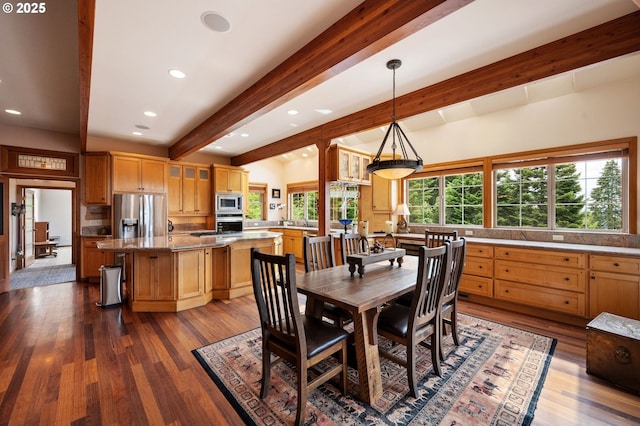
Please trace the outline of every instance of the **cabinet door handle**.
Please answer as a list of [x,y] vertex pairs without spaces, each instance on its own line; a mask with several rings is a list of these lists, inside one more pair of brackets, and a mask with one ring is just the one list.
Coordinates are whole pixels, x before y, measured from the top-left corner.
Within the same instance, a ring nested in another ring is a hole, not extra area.
[[509,269],[505,269],[505,272],[508,273],[509,273]]
[[157,256],[151,256],[148,258],[153,259],[157,259]]
[[616,267],[620,266],[621,265],[617,262],[615,262],[614,265]]
[[565,281],[570,281],[570,277],[565,277]]
[[505,293],[509,293],[509,290],[505,290]]
[[568,258],[563,259],[566,261],[564,262],[568,262],[571,260]]

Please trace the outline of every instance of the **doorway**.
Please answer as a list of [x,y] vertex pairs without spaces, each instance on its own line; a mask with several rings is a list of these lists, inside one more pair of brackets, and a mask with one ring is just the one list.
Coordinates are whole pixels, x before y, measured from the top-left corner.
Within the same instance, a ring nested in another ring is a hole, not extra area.
[[15,183],[16,200],[24,206],[22,213],[16,219],[16,226],[10,226],[14,233],[11,237],[14,266],[10,275],[10,290],[29,287],[35,287],[77,280],[75,237],[75,183],[63,181],[42,181],[11,179],[11,183]]

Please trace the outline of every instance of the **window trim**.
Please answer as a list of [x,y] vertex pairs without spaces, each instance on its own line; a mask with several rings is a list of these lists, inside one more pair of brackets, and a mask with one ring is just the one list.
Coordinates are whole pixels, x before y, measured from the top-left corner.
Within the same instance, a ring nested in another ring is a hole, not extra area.
[[[268,183],[261,183],[249,182],[249,193],[253,192],[262,194],[262,219],[251,219],[254,220],[267,220],[268,214],[267,206],[268,206],[267,198],[268,190]],[[249,200],[246,200],[248,207]]]

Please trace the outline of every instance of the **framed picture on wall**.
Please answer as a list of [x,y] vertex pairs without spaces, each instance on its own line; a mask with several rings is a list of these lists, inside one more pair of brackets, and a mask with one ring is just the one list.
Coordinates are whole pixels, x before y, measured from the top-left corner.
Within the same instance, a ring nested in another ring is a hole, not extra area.
[[276,199],[280,199],[280,189],[272,189],[272,198]]
[[269,209],[271,210],[275,210],[276,208],[276,204],[274,203],[270,203],[269,205]]

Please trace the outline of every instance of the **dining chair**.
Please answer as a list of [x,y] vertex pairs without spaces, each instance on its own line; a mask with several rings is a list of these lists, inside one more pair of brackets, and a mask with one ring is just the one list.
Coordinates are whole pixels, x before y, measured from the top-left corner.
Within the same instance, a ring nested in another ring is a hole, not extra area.
[[[329,268],[336,266],[333,236],[329,236],[303,237],[303,253],[305,272],[309,272]],[[322,315],[333,322],[337,326],[342,328],[346,323],[350,322],[351,318],[348,312],[330,303],[323,303]]]
[[[455,231],[431,231],[427,229],[425,232],[425,246],[430,248],[437,247],[443,245],[444,241],[451,240],[458,240],[458,232],[454,230]],[[395,303],[407,306],[410,306],[414,296],[413,292],[409,292],[411,293],[407,293],[395,300]]]
[[340,240],[341,258],[342,264],[347,264],[347,256],[364,252],[364,245],[360,234],[346,234],[342,233],[340,236]]
[[[442,299],[441,314],[442,322],[441,326],[442,336],[447,335],[447,324],[450,328],[454,344],[459,347],[459,340],[457,324],[457,302],[459,286],[465,263],[466,249],[466,242],[465,238],[461,238],[451,242],[451,267],[450,278],[446,284],[443,292]],[[440,358],[444,360],[443,346],[440,344]]]
[[[258,249],[251,248],[251,272],[254,294],[258,308],[262,333],[262,378],[260,398],[264,400],[270,389],[271,368],[280,361],[285,360],[296,366],[297,388],[297,409],[295,425],[303,424],[308,393],[330,379],[342,374],[340,386],[343,394],[347,392],[347,343],[348,333],[321,320],[300,313],[296,283],[295,254],[277,255],[260,253]],[[310,381],[307,380],[308,370],[325,360],[331,358],[339,353],[338,364],[333,365]],[[271,354],[277,357],[271,362]]]
[[[419,249],[419,262],[415,293],[418,296],[414,298],[410,307],[397,304],[392,304],[383,309],[378,318],[378,334],[406,347],[406,358],[402,358],[387,350],[379,349],[380,355],[406,368],[411,395],[417,398],[417,386],[415,373],[417,345],[429,347],[434,371],[437,375],[441,377],[440,356],[440,348],[441,328],[440,313],[443,291],[449,279],[451,268],[451,249],[449,241],[445,241],[441,247],[428,248],[422,245]],[[425,342],[426,338],[430,338],[430,343]]]
[[427,229],[425,232],[425,245],[428,247],[436,247],[442,245],[443,241],[448,240],[446,239],[453,240],[458,240],[458,232],[454,230],[455,231],[431,231]]

